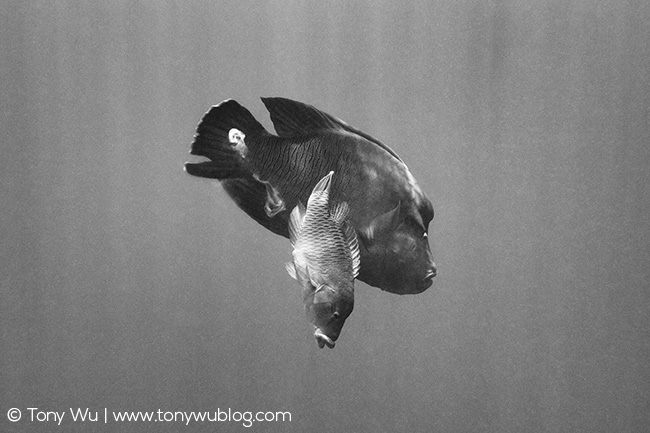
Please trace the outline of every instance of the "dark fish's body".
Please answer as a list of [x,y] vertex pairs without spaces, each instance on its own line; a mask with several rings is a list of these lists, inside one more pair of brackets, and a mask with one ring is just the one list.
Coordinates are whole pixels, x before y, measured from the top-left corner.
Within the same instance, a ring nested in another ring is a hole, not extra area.
[[359,250],[355,230],[346,223],[349,207],[345,201],[330,209],[329,193],[333,171],[318,182],[309,198],[306,210],[300,203],[291,212],[289,224],[290,239],[294,249],[292,262],[287,264],[288,273],[298,281],[303,289],[303,299],[308,318],[315,328],[315,338],[320,348],[334,346],[346,319],[352,313],[354,302],[354,280],[358,274],[360,266]]
[[349,206],[349,221],[357,232],[361,257],[361,269],[358,279],[387,291],[402,294],[422,292],[429,287],[436,272],[427,238],[428,226],[433,217],[432,205],[400,158],[389,148],[373,138],[335,118],[308,105],[282,98],[263,98],[279,136],[268,133],[246,109],[233,100],[224,101],[207,112],[198,127],[191,154],[208,157],[210,161],[186,164],[186,171],[195,176],[219,179],[230,196],[248,215],[273,232],[288,237],[289,212],[300,202],[307,203],[312,187],[331,170],[337,174],[331,186],[330,198],[335,202],[347,202]]

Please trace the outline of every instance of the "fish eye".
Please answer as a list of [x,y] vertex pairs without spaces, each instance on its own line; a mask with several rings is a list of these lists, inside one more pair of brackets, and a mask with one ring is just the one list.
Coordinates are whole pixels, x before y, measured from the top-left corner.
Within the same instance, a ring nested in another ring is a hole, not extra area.
[[334,319],[338,319],[340,316],[339,312],[338,311],[334,311],[333,313],[333,317]]
[[426,239],[428,238],[428,235],[426,227],[424,227],[420,221],[413,217],[407,217],[403,222],[409,225],[415,230],[415,234],[421,233],[421,238]]

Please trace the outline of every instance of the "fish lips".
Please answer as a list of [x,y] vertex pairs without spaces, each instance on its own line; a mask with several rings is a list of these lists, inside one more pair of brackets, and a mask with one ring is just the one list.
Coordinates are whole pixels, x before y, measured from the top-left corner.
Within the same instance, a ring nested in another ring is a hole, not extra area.
[[383,272],[380,274],[381,278],[374,280],[371,284],[381,288],[391,293],[403,295],[410,295],[419,294],[427,290],[433,283],[433,279],[438,273],[434,270],[429,270],[423,277],[412,279],[399,278],[404,275],[397,272],[393,273],[387,272]]
[[433,278],[437,276],[437,270],[434,265],[434,268],[428,272],[427,273],[423,279],[420,284],[420,286],[427,288],[431,286],[433,282]]
[[412,294],[417,294],[422,292],[428,289],[433,283],[433,279],[437,274],[434,267],[434,270],[427,272],[427,273],[424,278],[415,284],[415,291],[412,292]]
[[315,333],[314,331],[314,336],[318,345],[322,350],[326,344],[329,348],[333,348],[335,345],[335,341],[322,332],[320,328],[316,328]]

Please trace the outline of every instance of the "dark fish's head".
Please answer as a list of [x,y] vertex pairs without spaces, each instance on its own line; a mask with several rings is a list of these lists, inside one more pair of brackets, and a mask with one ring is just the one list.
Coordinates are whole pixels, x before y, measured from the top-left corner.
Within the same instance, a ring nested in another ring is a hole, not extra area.
[[415,294],[423,292],[432,285],[432,281],[438,272],[429,246],[428,233],[429,224],[433,218],[433,208],[430,201],[424,197],[417,205],[410,206],[399,204],[393,210],[381,215],[371,222],[368,228],[360,233],[360,248],[362,263],[360,279],[389,292],[400,294]]
[[315,329],[314,336],[319,347],[322,348],[327,345],[330,349],[334,347],[346,320],[352,312],[354,304],[354,300],[353,291],[348,289],[338,290],[324,285],[308,296],[305,303],[307,316],[310,322],[314,325]]

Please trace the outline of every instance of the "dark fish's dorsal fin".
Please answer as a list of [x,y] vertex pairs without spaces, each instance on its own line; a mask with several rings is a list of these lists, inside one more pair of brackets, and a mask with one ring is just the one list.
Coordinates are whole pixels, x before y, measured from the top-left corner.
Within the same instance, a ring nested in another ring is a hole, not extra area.
[[293,136],[312,132],[315,130],[322,130],[343,129],[343,122],[319,110],[312,106],[299,102],[284,98],[276,97],[262,98],[262,100],[270,114],[271,119],[278,135],[283,136]]
[[310,105],[284,98],[276,97],[263,97],[262,100],[270,114],[272,122],[276,131],[279,136],[288,137],[309,133],[318,130],[333,130],[346,131],[360,136],[374,143],[385,150],[398,160],[403,162],[399,156],[390,148],[378,140],[363,132],[349,125],[345,122],[318,109]]
[[300,201],[297,206],[295,206],[290,215],[288,226],[289,236],[290,242],[294,247],[300,235],[300,232],[305,215],[306,210],[303,204]]

